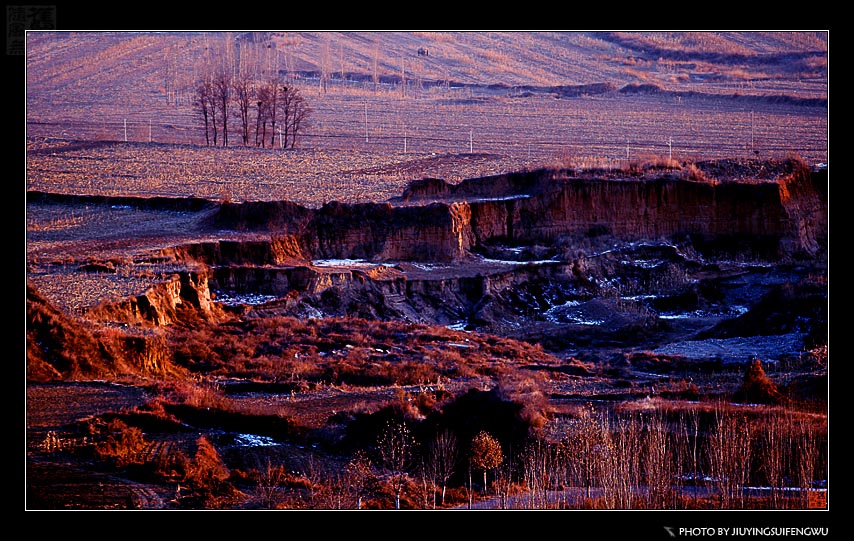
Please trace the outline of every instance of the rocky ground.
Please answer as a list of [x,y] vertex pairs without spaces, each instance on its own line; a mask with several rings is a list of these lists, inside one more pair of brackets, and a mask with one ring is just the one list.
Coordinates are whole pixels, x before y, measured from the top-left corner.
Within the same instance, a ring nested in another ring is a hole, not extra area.
[[[808,280],[812,271],[795,266],[775,270],[745,261],[704,261],[694,252],[681,253],[672,245],[653,242],[639,247],[632,244],[597,250],[598,257],[586,259],[582,273],[595,295],[582,296],[574,279],[563,284],[567,289],[532,280],[515,289],[496,290],[490,309],[468,325],[469,330],[486,331],[545,346],[563,366],[528,366],[525,374],[552,374],[536,379],[539,391],[548,397],[554,417],[545,430],[560,433],[562,424],[587,403],[644,407],[729,396],[741,382],[740,362],[758,351],[749,340],[783,315],[799,294],[781,297],[743,321],[742,333],[733,335],[720,330],[701,339],[697,335],[755,306],[776,286]],[[27,204],[27,280],[53,305],[87,327],[102,328],[108,323],[87,318],[87,310],[103,302],[115,302],[141,293],[195,264],[159,256],[172,247],[206,241],[252,239],[258,232],[211,227],[211,206],[184,208],[124,205],[120,202],[33,196]],[[87,420],[144,406],[152,395],[137,381],[125,386],[96,382],[34,383],[27,386],[28,507],[34,508],[118,509],[133,508],[181,508],[176,482],[141,482],[82,458],[79,450],[87,447],[78,430]],[[369,411],[396,399],[402,392],[423,393],[425,387],[322,385],[295,393],[235,393],[229,398],[244,411],[276,411],[324,434],[322,438],[336,438],[327,423],[348,411]],[[547,259],[558,254],[553,248],[531,246],[524,250],[496,245],[455,263],[399,262],[389,267],[352,261],[318,262],[317,271],[367,272],[379,283],[396,278],[450,283],[463,277],[504,276],[514,265],[503,258]],[[784,318],[775,333],[788,339],[775,341],[781,347],[761,350],[776,381],[783,388],[822,368],[820,355],[803,360],[802,338],[822,327],[796,326]],[[155,446],[190,445],[202,433],[217,441],[223,454],[241,465],[269,440],[208,428],[147,434]],[[337,297],[308,298],[315,310],[342,317],[333,307],[355,304],[389,315],[404,299],[363,288],[357,296],[342,288]],[[629,276],[637,283],[656,283],[670,292],[643,303],[617,282]],[[484,374],[443,381],[443,392],[461,393],[470,388],[488,388],[496,382]],[[288,303],[243,306],[242,314],[253,317],[300,315]],[[753,168],[753,163],[718,164],[716,176],[773,175],[778,173]],[[310,456],[303,443],[288,443],[275,447],[279,456],[296,464]],[[124,185],[125,195],[152,196],[143,189],[131,190]],[[650,326],[653,313],[674,315]],[[666,351],[667,345],[691,345],[692,350]],[[199,195],[173,187],[169,196]],[[101,196],[119,190],[106,184]],[[51,192],[50,180],[36,187]],[[700,278],[706,289],[689,285]],[[457,348],[457,358],[465,359],[465,350]],[[653,269],[670,269],[655,276]],[[344,347],[331,353],[346,355]]]

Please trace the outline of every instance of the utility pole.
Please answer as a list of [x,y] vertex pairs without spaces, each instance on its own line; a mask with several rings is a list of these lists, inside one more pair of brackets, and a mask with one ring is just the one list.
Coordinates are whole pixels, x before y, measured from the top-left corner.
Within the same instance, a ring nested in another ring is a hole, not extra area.
[[669,149],[669,159],[672,160],[672,137],[670,137],[667,142]]
[[401,58],[401,77],[402,93],[402,97],[406,98],[406,81],[405,76],[404,59],[402,55]]
[[148,142],[151,143],[152,141],[152,122],[150,118],[149,123],[149,133]]
[[751,138],[750,140],[751,152],[755,153],[754,142],[754,112],[755,111],[751,110]]
[[127,121],[128,120],[124,119],[124,142],[127,142]]
[[470,128],[470,154],[474,153],[473,152],[473,129]]

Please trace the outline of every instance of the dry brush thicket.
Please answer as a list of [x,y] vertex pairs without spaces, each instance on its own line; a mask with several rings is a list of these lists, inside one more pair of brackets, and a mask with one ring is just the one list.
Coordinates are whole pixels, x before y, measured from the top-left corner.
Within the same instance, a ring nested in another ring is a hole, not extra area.
[[[828,465],[826,415],[821,404],[809,404],[772,381],[757,362],[742,375],[731,375],[736,392],[705,396],[682,378],[658,381],[658,397],[634,398],[598,406],[597,394],[613,385],[608,367],[577,367],[582,377],[568,375],[567,363],[525,343],[440,328],[346,318],[304,321],[274,318],[222,326],[189,320],[169,333],[158,368],[149,368],[146,377],[162,381],[151,389],[154,398],[120,412],[97,415],[61,436],[48,432],[42,443],[41,459],[62,454],[94,457],[106,467],[119,468],[139,482],[177,483],[183,492],[170,506],[181,508],[309,508],[316,509],[477,507],[543,509],[803,509],[811,506],[810,494],[823,493]],[[180,436],[182,426],[212,427],[285,443],[236,451],[221,434],[204,444]],[[591,391],[590,400],[572,400],[561,406],[547,399],[560,383]],[[112,347],[109,351],[125,351],[126,363],[134,365],[133,349]],[[295,450],[322,447],[324,458]],[[111,340],[135,341],[114,330]]]

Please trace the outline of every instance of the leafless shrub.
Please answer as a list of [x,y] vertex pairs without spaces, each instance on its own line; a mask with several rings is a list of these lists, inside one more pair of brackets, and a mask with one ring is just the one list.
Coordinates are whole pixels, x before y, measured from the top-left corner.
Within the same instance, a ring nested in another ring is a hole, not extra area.
[[787,401],[787,398],[781,394],[776,385],[766,374],[759,359],[753,359],[749,364],[745,372],[741,387],[733,394],[733,400],[737,402],[743,402],[767,404],[779,404]]
[[232,474],[239,474],[230,470],[213,444],[203,435],[196,440],[196,451],[192,458],[187,461],[184,474],[179,483],[180,494],[176,496],[176,501],[181,507],[218,509],[225,508],[231,508],[246,501],[247,495],[237,490],[232,481]]
[[710,178],[698,167],[693,163],[686,163],[682,169],[682,178],[686,180],[711,184],[716,184],[720,183],[716,179]]
[[143,463],[148,444],[144,439],[142,431],[138,428],[130,426],[115,418],[106,425],[106,437],[95,445],[96,454],[103,460],[112,460],[117,467],[121,468],[131,464],[139,464]]
[[277,506],[281,497],[281,492],[284,482],[287,477],[287,471],[283,466],[274,464],[268,456],[265,462],[259,462],[253,471],[252,475],[256,483],[256,493],[261,499],[264,506],[268,509],[275,509]]
[[394,492],[395,502],[395,509],[400,509],[401,495],[408,482],[409,474],[414,465],[413,461],[415,448],[415,441],[410,429],[404,421],[389,421],[384,428],[378,439],[377,445],[382,467],[388,472],[389,481]]
[[[461,458],[458,439],[453,433],[447,430],[443,430],[434,435],[427,445],[426,470],[433,481],[441,490],[441,505],[445,506],[448,482],[459,466]],[[436,503],[434,497],[434,508]]]
[[755,435],[752,425],[745,416],[726,407],[721,407],[716,410],[716,422],[711,431],[706,448],[706,453],[712,482],[716,487],[721,508],[743,508],[746,502],[744,489],[749,479],[752,446]]

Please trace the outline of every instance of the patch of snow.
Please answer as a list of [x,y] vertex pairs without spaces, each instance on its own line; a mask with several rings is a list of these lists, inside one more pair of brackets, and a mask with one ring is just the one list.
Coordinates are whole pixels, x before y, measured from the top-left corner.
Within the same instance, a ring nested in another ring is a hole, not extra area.
[[551,308],[544,313],[547,320],[556,323],[572,323],[582,325],[589,325],[594,326],[603,324],[605,320],[597,319],[591,319],[585,318],[581,310],[570,310],[573,308],[581,305],[581,301],[571,300],[563,304]]
[[647,372],[645,372],[636,371],[633,373],[642,376],[654,378],[668,378],[672,377],[671,375],[667,374],[659,374]]
[[620,297],[625,300],[631,300],[635,301],[655,299],[659,297],[658,295],[648,294],[642,295],[624,296]]
[[376,265],[362,259],[325,259],[321,260],[316,260],[312,261],[312,265],[320,267],[371,267]]
[[781,354],[796,354],[802,349],[803,335],[796,333],[791,334],[745,337],[723,338],[712,338],[704,340],[688,340],[666,345],[653,351],[654,354],[679,355],[689,358],[719,357],[726,361],[739,361],[758,357],[764,362],[775,362]]
[[727,317],[727,318],[740,316],[748,311],[748,308],[740,305],[734,305],[721,312],[711,312],[703,310],[697,310],[689,312],[679,312],[658,314],[660,319],[683,319],[698,318],[721,317]]
[[593,319],[589,320],[578,317],[569,317],[570,321],[575,324],[591,326],[603,325],[605,321],[600,319]]
[[509,265],[540,265],[558,263],[555,259],[546,260],[528,261],[500,260],[481,257],[482,261],[486,263],[491,263]]
[[237,434],[235,437],[236,444],[241,447],[265,447],[278,445],[271,437],[248,434]]
[[578,306],[582,303],[581,302],[576,300],[570,300],[563,304],[551,308],[546,312],[547,314],[561,308],[565,308]]
[[655,268],[663,264],[663,261],[659,260],[650,260],[636,259],[631,261],[627,261],[626,264],[634,265],[646,269],[650,269]]
[[266,295],[255,293],[247,293],[241,294],[233,292],[215,291],[215,295],[214,302],[230,306],[245,305],[260,305],[280,298],[274,295]]
[[450,267],[444,265],[440,265],[423,263],[419,263],[413,262],[411,265],[422,270],[429,271],[440,269],[446,269]]
[[522,194],[520,195],[507,196],[503,197],[487,198],[473,199],[472,202],[480,202],[503,201],[523,199],[528,199],[532,197],[530,194]]

